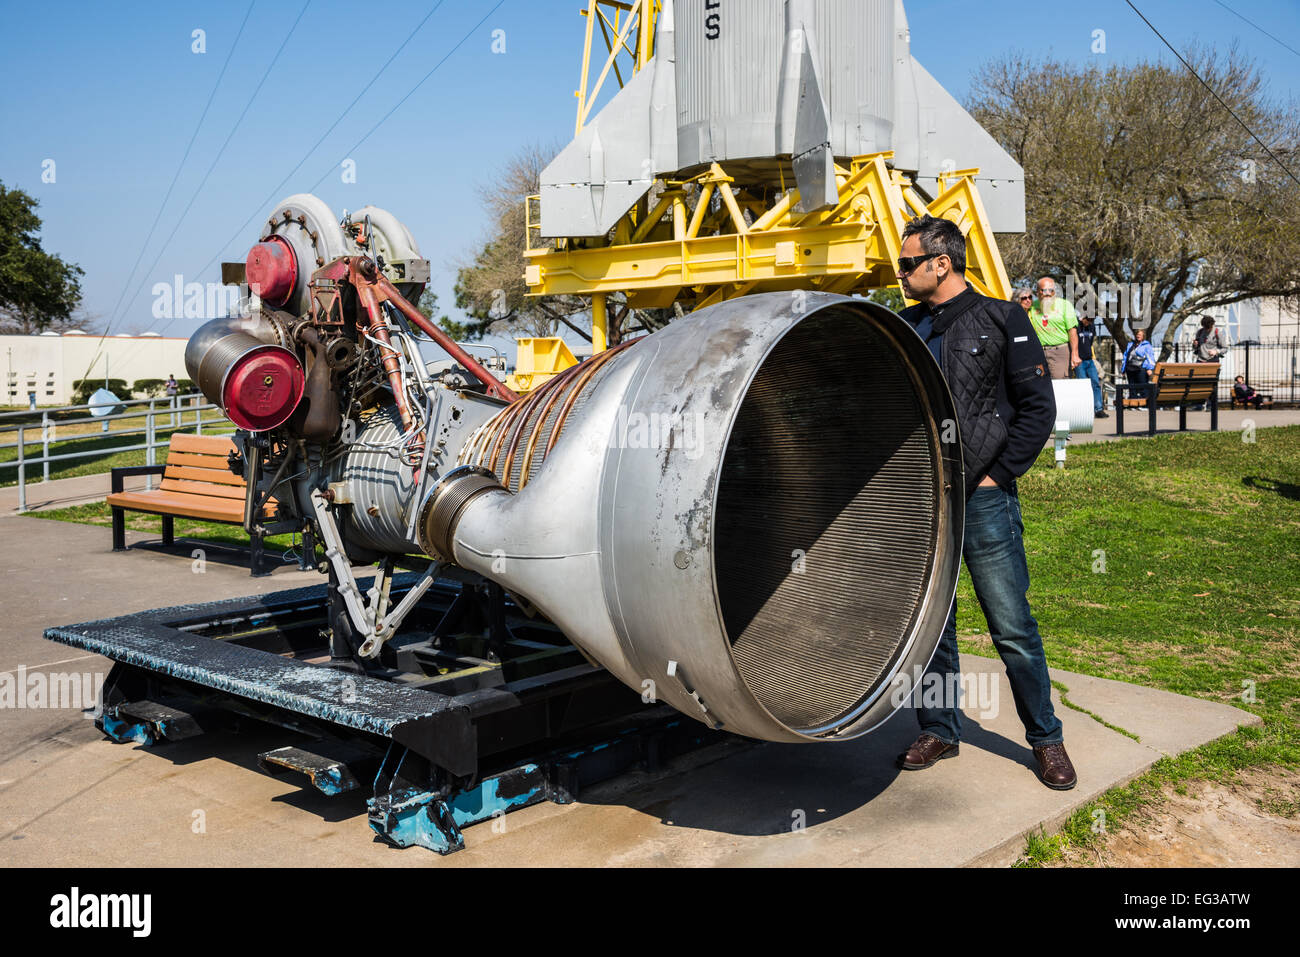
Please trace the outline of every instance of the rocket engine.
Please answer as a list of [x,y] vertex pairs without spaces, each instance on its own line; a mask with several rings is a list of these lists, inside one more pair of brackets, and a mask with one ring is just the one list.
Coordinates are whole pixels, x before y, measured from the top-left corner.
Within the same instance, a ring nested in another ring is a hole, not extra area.
[[[894,679],[928,663],[944,626],[957,580],[963,517],[961,459],[951,398],[930,352],[905,322],[879,304],[826,293],[771,293],[725,301],[584,361],[519,399],[414,307],[429,271],[412,237],[392,215],[368,207],[339,223],[321,200],[295,195],[274,212],[244,268],[255,306],[246,317],[213,321],[193,335],[185,356],[191,379],[239,425],[250,524],[271,495],[324,543],[332,593],[350,624],[330,648],[339,667],[373,666],[422,592],[451,564],[493,583],[553,621],[576,647],[627,685],[713,727],[771,741],[844,740],[874,729],[897,708]],[[432,379],[419,348],[431,339],[479,380],[473,389]],[[398,557],[426,555],[429,570],[403,600],[390,609],[386,582]],[[379,563],[375,586],[363,594],[352,567]]]

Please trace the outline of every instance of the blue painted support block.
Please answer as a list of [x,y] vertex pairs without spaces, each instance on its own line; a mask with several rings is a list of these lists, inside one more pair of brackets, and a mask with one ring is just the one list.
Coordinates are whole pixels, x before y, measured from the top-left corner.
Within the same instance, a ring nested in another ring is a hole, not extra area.
[[105,712],[96,719],[96,725],[111,739],[120,743],[137,743],[147,747],[156,744],[147,724],[121,719],[114,713]]
[[465,846],[460,828],[503,815],[508,812],[547,799],[547,785],[545,771],[540,765],[529,763],[485,779],[475,787],[441,798],[435,792],[411,787],[384,790],[382,785],[377,786],[376,796],[369,801],[369,822],[372,829],[384,839],[399,847],[421,846],[445,855]]
[[445,855],[464,848],[463,837],[451,811],[446,804],[433,793],[411,789],[405,789],[388,795],[372,798],[369,803],[369,825],[381,838],[398,847],[421,846]]

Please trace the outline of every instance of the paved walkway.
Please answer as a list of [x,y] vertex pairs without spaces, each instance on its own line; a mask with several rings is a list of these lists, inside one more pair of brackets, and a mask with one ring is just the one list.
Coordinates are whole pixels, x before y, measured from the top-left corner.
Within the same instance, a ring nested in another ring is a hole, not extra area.
[[[968,732],[959,757],[922,772],[899,772],[892,760],[917,733],[911,715],[901,712],[880,729],[853,742],[818,745],[716,746],[672,763],[659,774],[634,773],[584,792],[578,804],[535,806],[465,830],[467,850],[444,859],[416,848],[400,851],[379,843],[367,828],[363,795],[328,797],[256,770],[257,753],[290,743],[283,730],[253,728],[240,735],[216,734],[148,749],[108,742],[77,710],[0,709],[0,842],[6,863],[43,866],[280,865],[376,865],[450,867],[508,865],[1006,865],[1022,851],[1025,834],[1041,826],[1052,830],[1080,805],[1147,769],[1163,755],[1182,752],[1259,719],[1227,705],[1054,670],[1074,703],[1141,737],[1138,742],[1055,700],[1081,783],[1072,792],[1051,792],[1037,781],[1000,662],[966,655],[964,665],[992,696],[966,709]],[[0,672],[104,673],[109,662],[42,639],[44,628],[162,606],[279,590],[322,580],[286,564],[267,579],[251,579],[241,557],[226,564],[212,551],[199,574],[185,548],[170,552],[138,548],[114,555],[105,529],[13,515],[0,518],[0,574],[6,585],[0,605]],[[127,533],[137,546],[150,536]]]
[[[1300,409],[1256,410],[1230,410],[1222,407],[1219,411],[1219,431],[1224,432],[1241,432],[1249,420],[1257,429],[1277,426],[1300,425]],[[1125,436],[1116,435],[1117,424],[1114,409],[1109,409],[1109,419],[1094,419],[1094,432],[1077,434],[1071,437],[1071,444],[1147,437],[1148,413],[1146,409],[1130,409],[1125,412]],[[1174,409],[1157,411],[1157,434],[1178,433],[1179,413]],[[1208,432],[1210,428],[1210,412],[1187,412],[1188,432]]]
[[[99,474],[51,480],[47,482],[27,482],[26,487],[26,504],[29,511],[64,507],[102,500],[111,492],[110,473]],[[16,485],[0,488],[0,515],[17,513],[19,506],[19,491]],[[124,490],[132,491],[146,489],[148,476],[130,476],[124,480]],[[157,478],[152,483],[157,487]]]

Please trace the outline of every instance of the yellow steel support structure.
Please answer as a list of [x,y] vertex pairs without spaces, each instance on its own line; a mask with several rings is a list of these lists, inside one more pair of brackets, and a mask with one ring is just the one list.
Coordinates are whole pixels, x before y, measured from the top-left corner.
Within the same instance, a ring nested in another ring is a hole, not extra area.
[[[586,20],[584,49],[579,87],[574,93],[578,100],[575,136],[581,132],[590,116],[604,82],[612,70],[620,88],[624,85],[623,69],[619,63],[620,54],[626,53],[633,76],[653,57],[653,43],[655,23],[662,8],[661,0],[589,0],[586,9],[581,11]],[[602,58],[594,44],[597,28],[606,47]],[[591,79],[592,68],[601,61],[601,68],[595,81]]]
[[[794,211],[799,199],[788,159],[777,158],[758,173],[751,166],[730,174],[719,163],[684,179],[663,179],[601,239],[541,240],[539,197],[527,197],[525,275],[530,296],[578,295],[591,297],[593,353],[605,350],[608,338],[607,295],[621,291],[633,308],[666,308],[678,304],[688,311],[749,293],[804,288],[854,295],[897,285],[896,266],[905,222],[925,212],[955,221],[967,238],[967,277],[977,291],[1003,300],[1011,294],[1004,266],[974,182],[977,169],[955,170],[939,178],[938,195],[928,203],[905,174],[889,169],[890,152],[854,157],[846,167],[836,166],[838,201],[834,207],[802,215]],[[574,134],[583,130],[611,73],[619,85],[646,66],[654,55],[654,31],[663,0],[585,0],[585,36]]]
[[576,364],[577,360],[563,339],[559,337],[517,338],[517,359],[514,373],[506,377],[506,387],[520,395],[533,391],[555,376]]
[[[569,240],[526,250],[526,282],[532,295],[592,295],[594,324],[599,326],[598,352],[604,346],[604,299],[609,292],[623,291],[634,308],[667,308],[677,301],[690,310],[749,293],[804,288],[851,294],[897,285],[896,268],[905,222],[926,212],[956,222],[968,239],[968,281],[982,294],[1004,299],[1010,295],[1009,281],[970,169],[949,172],[939,182],[939,196],[927,203],[906,176],[887,167],[891,152],[854,158],[847,169],[836,166],[839,200],[834,207],[806,214],[794,213],[799,193],[793,188],[767,204],[742,187],[717,164],[684,181],[662,180],[651,192],[654,203],[641,202],[620,221],[606,240]],[[534,202],[528,204],[529,247],[535,233]]]

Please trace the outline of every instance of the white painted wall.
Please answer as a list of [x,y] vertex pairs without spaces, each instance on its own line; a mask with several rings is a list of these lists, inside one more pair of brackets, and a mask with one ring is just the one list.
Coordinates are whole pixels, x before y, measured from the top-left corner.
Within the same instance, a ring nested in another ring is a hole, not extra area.
[[183,360],[186,337],[114,336],[102,339],[97,335],[65,335],[0,335],[0,405],[27,405],[29,392],[35,392],[37,405],[66,405],[72,402],[75,381],[85,378],[104,378],[107,358],[107,377],[126,380],[128,387],[136,380],[149,378],[164,379],[171,373],[179,380],[187,378]]

